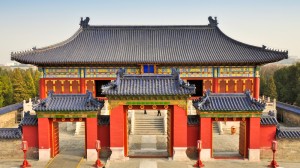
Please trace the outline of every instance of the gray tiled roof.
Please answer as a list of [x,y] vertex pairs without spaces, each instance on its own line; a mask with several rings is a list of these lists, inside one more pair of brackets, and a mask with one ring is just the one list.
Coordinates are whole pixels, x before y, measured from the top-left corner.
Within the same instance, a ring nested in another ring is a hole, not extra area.
[[23,52],[11,53],[11,59],[25,64],[46,65],[56,65],[79,64],[83,65],[100,64],[171,64],[186,64],[209,65],[219,64],[226,65],[238,65],[261,64],[278,61],[289,57],[287,51],[278,51],[250,45],[237,41],[225,35],[217,26],[217,24],[210,24],[205,25],[167,26],[92,26],[86,25],[82,27],[70,38],[60,43],[46,47]]
[[241,93],[220,93],[214,94],[209,91],[207,91],[205,95],[200,99],[202,100],[195,100],[194,99],[193,104],[195,108],[200,110],[201,111],[262,111],[264,108],[264,104],[258,102],[250,96],[250,92],[246,92],[245,94]]
[[0,139],[20,139],[22,137],[22,133],[20,129],[18,128],[0,128]]
[[292,112],[293,112],[300,115],[300,107],[296,106],[281,102],[277,101],[276,103],[276,107],[279,108]]
[[297,137],[297,139],[300,138],[300,127],[278,127],[277,130],[276,134],[278,138],[296,139]]
[[93,98],[91,92],[87,91],[87,94],[54,94],[53,92],[49,92],[49,93],[48,97],[39,104],[35,109],[35,111],[96,111],[102,108],[104,104],[104,101],[100,101]]
[[173,68],[171,75],[159,75],[155,74],[137,75],[124,75],[124,69],[118,70],[117,75],[117,79],[113,82],[109,83],[108,85],[102,86],[102,94],[107,95],[139,96],[156,95],[190,95],[195,93],[195,85],[189,85],[181,80],[179,76],[179,72]]
[[260,124],[263,125],[278,125],[278,123],[277,119],[273,116],[262,116],[261,119]]
[[22,125],[28,126],[37,125],[38,124],[38,120],[36,115],[24,115],[24,117],[21,121],[19,125],[20,126],[24,126]]
[[10,105],[0,108],[0,115],[3,114],[13,111],[17,110],[21,108],[23,108],[23,103],[18,103]]
[[188,123],[188,125],[199,125],[199,115],[188,115],[187,121]]
[[108,115],[101,115],[99,116],[98,117],[98,125],[109,125],[110,123],[110,116]]

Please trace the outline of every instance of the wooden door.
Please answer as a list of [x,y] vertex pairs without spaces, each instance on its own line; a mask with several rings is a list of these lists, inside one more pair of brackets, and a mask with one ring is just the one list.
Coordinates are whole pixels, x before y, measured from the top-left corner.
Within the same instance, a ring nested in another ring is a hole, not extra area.
[[240,155],[242,155],[245,159],[247,156],[247,154],[246,143],[247,145],[246,138],[247,140],[246,135],[246,121],[240,121],[240,128],[239,132],[240,130],[239,141],[239,151]]
[[173,149],[172,134],[173,123],[172,120],[173,120],[172,116],[172,112],[173,111],[169,110],[167,112],[167,149],[169,157],[172,157],[173,155]]
[[52,136],[51,140],[52,138],[51,144],[52,142],[51,147],[52,145],[51,152],[51,157],[55,157],[59,152],[59,123],[57,122],[52,122]]

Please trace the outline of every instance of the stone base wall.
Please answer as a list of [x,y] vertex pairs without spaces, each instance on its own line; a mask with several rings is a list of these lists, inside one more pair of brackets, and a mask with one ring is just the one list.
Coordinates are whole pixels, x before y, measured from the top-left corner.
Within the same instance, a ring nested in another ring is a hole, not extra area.
[[16,126],[16,117],[17,111],[11,111],[11,112],[0,115],[0,128],[7,128],[11,127]]
[[197,147],[188,147],[186,151],[186,154],[188,158],[194,160],[198,159],[198,152]]
[[112,152],[111,151],[109,147],[102,147],[100,151],[100,157],[103,158],[109,158]]
[[[278,150],[276,153],[276,160],[280,161],[284,161],[299,162],[300,154],[300,139],[279,139],[277,140],[278,144]],[[261,152],[260,155],[261,159],[272,159],[272,150],[267,148],[261,148]]]
[[[23,152],[21,149],[21,143],[22,143],[21,139],[0,139],[0,159],[23,159],[24,155],[23,156]],[[30,148],[27,152],[27,158],[30,159],[38,159],[38,148],[32,147],[34,148]]]

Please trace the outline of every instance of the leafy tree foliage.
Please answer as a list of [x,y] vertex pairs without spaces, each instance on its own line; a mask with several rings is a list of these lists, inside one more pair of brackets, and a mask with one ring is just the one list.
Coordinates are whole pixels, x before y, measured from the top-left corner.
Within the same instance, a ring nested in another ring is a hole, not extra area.
[[[276,94],[273,93],[276,87],[276,91],[278,100],[279,101],[300,106],[300,62],[299,62],[295,64],[290,66],[276,65],[273,64],[264,66],[261,69],[261,83],[260,87],[261,91],[261,95],[264,95],[272,97],[276,97]],[[275,79],[272,82],[271,78]],[[273,83],[274,82],[275,86],[275,87],[274,87]]]
[[27,93],[29,97],[35,97],[36,93],[36,89],[34,81],[32,77],[32,69],[28,69],[30,70],[26,70],[25,73],[24,79],[26,86],[25,85]]
[[12,78],[13,88],[14,94],[13,92],[14,97],[13,98],[14,102],[21,102],[25,99],[29,98],[28,92],[26,88],[26,84],[23,77],[20,69],[14,69],[12,73]]
[[273,77],[269,77],[268,81],[266,85],[265,91],[265,95],[271,98],[271,99],[275,99],[273,98],[277,99],[277,92],[275,83]]
[[5,69],[0,67],[0,107],[6,106],[11,104],[20,102],[24,100],[24,99],[29,100],[27,99],[32,98],[38,96],[38,91],[39,84],[38,86],[39,76],[40,76],[38,71],[35,71],[31,69],[26,70],[16,69],[12,70],[8,69]]

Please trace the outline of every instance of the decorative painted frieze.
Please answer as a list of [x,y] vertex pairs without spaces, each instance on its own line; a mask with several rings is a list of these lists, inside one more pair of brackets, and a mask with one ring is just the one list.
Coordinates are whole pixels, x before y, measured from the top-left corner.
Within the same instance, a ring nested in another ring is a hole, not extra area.
[[219,67],[218,73],[218,77],[254,77],[255,69],[254,67],[250,66],[244,66],[240,67],[234,66],[226,66],[224,67]]
[[[86,68],[85,75],[86,78],[104,77],[116,78],[116,73],[120,67],[109,67],[101,68],[97,67],[99,68]],[[140,67],[125,67],[126,74],[140,74]],[[122,68],[124,68],[123,66]]]
[[80,73],[79,68],[73,68],[65,67],[63,68],[44,68],[44,77],[47,78],[76,78],[80,77]]
[[172,67],[179,69],[180,73],[180,76],[184,78],[185,77],[213,77],[213,67],[211,66],[158,66],[157,69],[157,73],[160,74],[171,74],[171,68],[174,68]]
[[[125,68],[123,67],[90,67],[82,68],[74,67],[76,68],[62,67],[58,68],[54,67],[51,67],[47,68],[40,68],[43,73],[42,77],[47,78],[94,78],[105,77],[110,78],[114,78],[116,77],[116,73],[119,68]],[[125,67],[126,73],[129,74],[140,74],[140,67],[138,66],[136,67]]]

